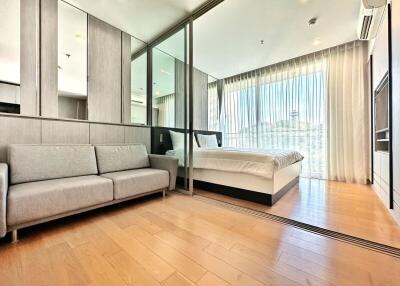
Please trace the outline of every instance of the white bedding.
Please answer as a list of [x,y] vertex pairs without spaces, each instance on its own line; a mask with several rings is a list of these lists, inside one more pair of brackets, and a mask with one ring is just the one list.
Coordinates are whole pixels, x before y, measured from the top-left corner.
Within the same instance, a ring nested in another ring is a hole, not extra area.
[[[287,150],[252,150],[238,149],[226,147],[220,148],[200,148],[193,151],[193,167],[197,169],[207,169],[249,174],[263,177],[272,180],[274,172],[302,160],[303,156],[299,152]],[[171,150],[166,152],[167,155],[173,156],[178,158],[180,167],[184,165],[184,152],[182,148],[177,150]]]

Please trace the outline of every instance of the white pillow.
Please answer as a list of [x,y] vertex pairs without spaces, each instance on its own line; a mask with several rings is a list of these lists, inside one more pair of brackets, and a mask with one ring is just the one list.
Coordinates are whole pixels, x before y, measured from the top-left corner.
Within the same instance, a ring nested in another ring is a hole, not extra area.
[[[184,149],[184,133],[180,132],[176,132],[171,130],[169,131],[173,147],[174,150],[183,149]],[[193,138],[193,143],[194,149],[198,149],[198,145],[194,137]],[[187,134],[187,142],[189,142],[189,134]]]
[[211,135],[197,134],[197,136],[198,142],[201,148],[209,147],[213,148],[217,148],[218,147],[218,143],[216,134]]

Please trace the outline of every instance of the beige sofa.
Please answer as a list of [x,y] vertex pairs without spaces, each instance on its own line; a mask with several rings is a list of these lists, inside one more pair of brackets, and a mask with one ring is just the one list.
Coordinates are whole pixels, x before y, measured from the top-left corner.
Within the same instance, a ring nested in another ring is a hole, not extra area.
[[4,237],[8,231],[12,231],[13,242],[17,240],[17,230],[25,227],[128,200],[149,194],[171,190],[175,189],[175,185],[178,162],[175,158],[157,155],[148,155],[144,145],[101,145],[97,146],[87,145],[9,145],[8,150],[8,164],[0,163],[0,237]]

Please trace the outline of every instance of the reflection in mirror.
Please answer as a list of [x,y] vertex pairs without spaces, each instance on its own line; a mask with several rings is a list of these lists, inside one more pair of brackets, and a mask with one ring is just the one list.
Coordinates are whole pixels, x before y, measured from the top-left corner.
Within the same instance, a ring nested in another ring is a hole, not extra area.
[[136,124],[140,124],[147,125],[147,59],[146,44],[143,42],[133,37],[131,37],[131,102],[131,123]]
[[59,118],[67,118],[85,120],[87,119],[87,14],[63,1],[59,0],[58,5],[58,92],[59,98],[58,102],[59,108]]
[[158,49],[153,49],[153,125],[163,127],[175,127],[175,58]]
[[153,49],[153,126],[166,127],[184,128],[184,114],[185,108],[184,104],[185,96],[185,68],[184,64],[185,48],[184,28],[161,43]]
[[153,78],[152,111],[152,118],[153,126],[162,128],[155,128],[156,134],[152,139],[152,144],[158,148],[155,151],[159,154],[165,154],[177,158],[179,166],[177,184],[185,190],[188,190],[188,150],[189,136],[185,123],[185,115],[188,114],[187,109],[186,74],[187,70],[185,66],[185,50],[186,46],[185,29],[182,29],[168,38],[152,49],[152,72]]
[[219,118],[220,106],[219,102],[218,89],[218,80],[212,76],[208,75],[208,85],[207,94],[208,100],[207,104],[208,108],[208,116],[207,120],[208,124],[208,131],[219,131],[220,129],[219,122],[220,124]]
[[20,0],[1,0],[0,19],[0,99],[0,112],[15,113],[19,113],[20,95]]

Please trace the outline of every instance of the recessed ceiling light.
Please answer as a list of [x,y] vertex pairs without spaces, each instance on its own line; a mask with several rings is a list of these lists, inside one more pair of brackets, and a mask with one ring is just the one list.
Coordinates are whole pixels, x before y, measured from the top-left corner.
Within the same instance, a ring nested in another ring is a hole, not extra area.
[[313,40],[312,44],[315,46],[317,46],[321,44],[321,40],[318,38],[317,38]]
[[317,22],[318,18],[316,17],[312,17],[314,18],[309,19],[308,24],[310,27],[315,25]]
[[298,1],[302,4],[306,4],[310,1],[308,0],[300,0]]
[[165,70],[162,69],[160,70],[162,74],[163,73],[167,75],[171,75],[171,73]]

